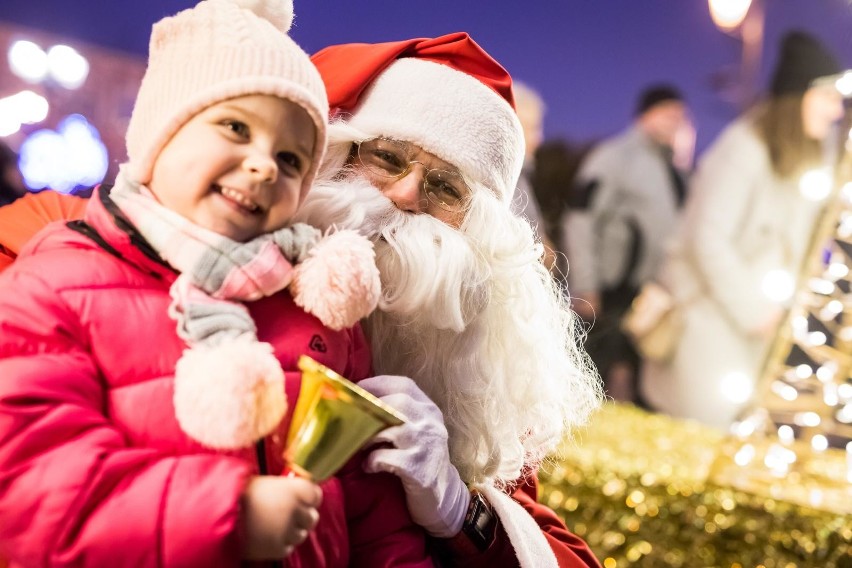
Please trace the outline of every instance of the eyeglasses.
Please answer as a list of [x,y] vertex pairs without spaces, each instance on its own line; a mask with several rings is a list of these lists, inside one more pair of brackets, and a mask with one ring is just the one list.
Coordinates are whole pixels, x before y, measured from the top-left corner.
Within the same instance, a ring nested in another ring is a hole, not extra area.
[[457,212],[464,210],[467,206],[471,191],[459,173],[426,167],[422,162],[410,159],[416,154],[415,147],[406,143],[389,139],[378,138],[357,143],[357,155],[360,162],[369,172],[382,177],[400,179],[404,177],[410,172],[413,163],[422,164],[425,170],[423,190],[430,202],[446,211]]

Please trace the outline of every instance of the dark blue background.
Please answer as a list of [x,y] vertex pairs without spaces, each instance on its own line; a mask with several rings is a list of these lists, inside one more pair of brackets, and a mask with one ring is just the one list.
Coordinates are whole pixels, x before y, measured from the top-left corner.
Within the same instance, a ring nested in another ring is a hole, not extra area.
[[[563,137],[579,141],[600,137],[618,130],[630,119],[636,93],[648,82],[668,79],[681,87],[690,101],[697,126],[699,150],[706,146],[738,109],[712,86],[711,77],[739,64],[741,45],[738,39],[720,32],[711,21],[705,0],[423,0],[295,0],[296,21],[291,35],[310,53],[332,43],[356,41],[384,41],[438,35],[455,31],[467,31],[517,77],[540,91],[549,105],[546,121],[546,137]],[[0,19],[52,31],[100,45],[145,55],[152,22],[195,3],[190,0],[0,0]],[[776,43],[784,31],[797,26],[815,33],[832,49],[846,66],[852,67],[852,3],[848,0],[765,0],[767,17],[760,85],[764,84],[774,62]]]

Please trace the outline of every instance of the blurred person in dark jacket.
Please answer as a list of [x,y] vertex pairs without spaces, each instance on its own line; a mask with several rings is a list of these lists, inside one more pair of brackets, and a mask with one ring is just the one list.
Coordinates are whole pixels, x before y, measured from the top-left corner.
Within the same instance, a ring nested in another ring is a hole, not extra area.
[[655,84],[646,88],[639,96],[634,121],[625,131],[598,144],[581,164],[569,206],[562,218],[563,249],[567,254],[569,287],[574,298],[573,307],[586,321],[594,322],[587,341],[587,350],[598,367],[609,395],[618,400],[635,401],[636,381],[640,361],[637,353],[619,327],[620,321],[642,285],[655,274],[663,257],[664,247],[674,228],[685,196],[684,174],[675,164],[679,161],[675,152],[682,135],[691,131],[686,104],[679,90],[669,84]]

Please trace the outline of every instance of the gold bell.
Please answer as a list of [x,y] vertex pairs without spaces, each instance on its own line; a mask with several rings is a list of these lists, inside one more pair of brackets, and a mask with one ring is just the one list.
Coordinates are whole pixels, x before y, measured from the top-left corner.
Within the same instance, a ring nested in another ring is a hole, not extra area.
[[300,476],[319,482],[332,476],[371,438],[385,428],[403,424],[406,420],[404,416],[367,391],[304,354],[297,363],[302,372],[302,383],[288,434],[284,458],[291,470]]

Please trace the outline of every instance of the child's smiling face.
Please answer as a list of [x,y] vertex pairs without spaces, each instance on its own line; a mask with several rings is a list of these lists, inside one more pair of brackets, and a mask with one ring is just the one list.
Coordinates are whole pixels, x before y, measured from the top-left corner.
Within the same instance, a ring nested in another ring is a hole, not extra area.
[[244,242],[287,225],[300,204],[303,181],[310,169],[316,135],[314,123],[302,107],[290,101],[269,95],[249,95],[223,101],[210,106],[194,116],[179,129],[157,157],[148,187],[162,204],[200,226],[240,242]]

